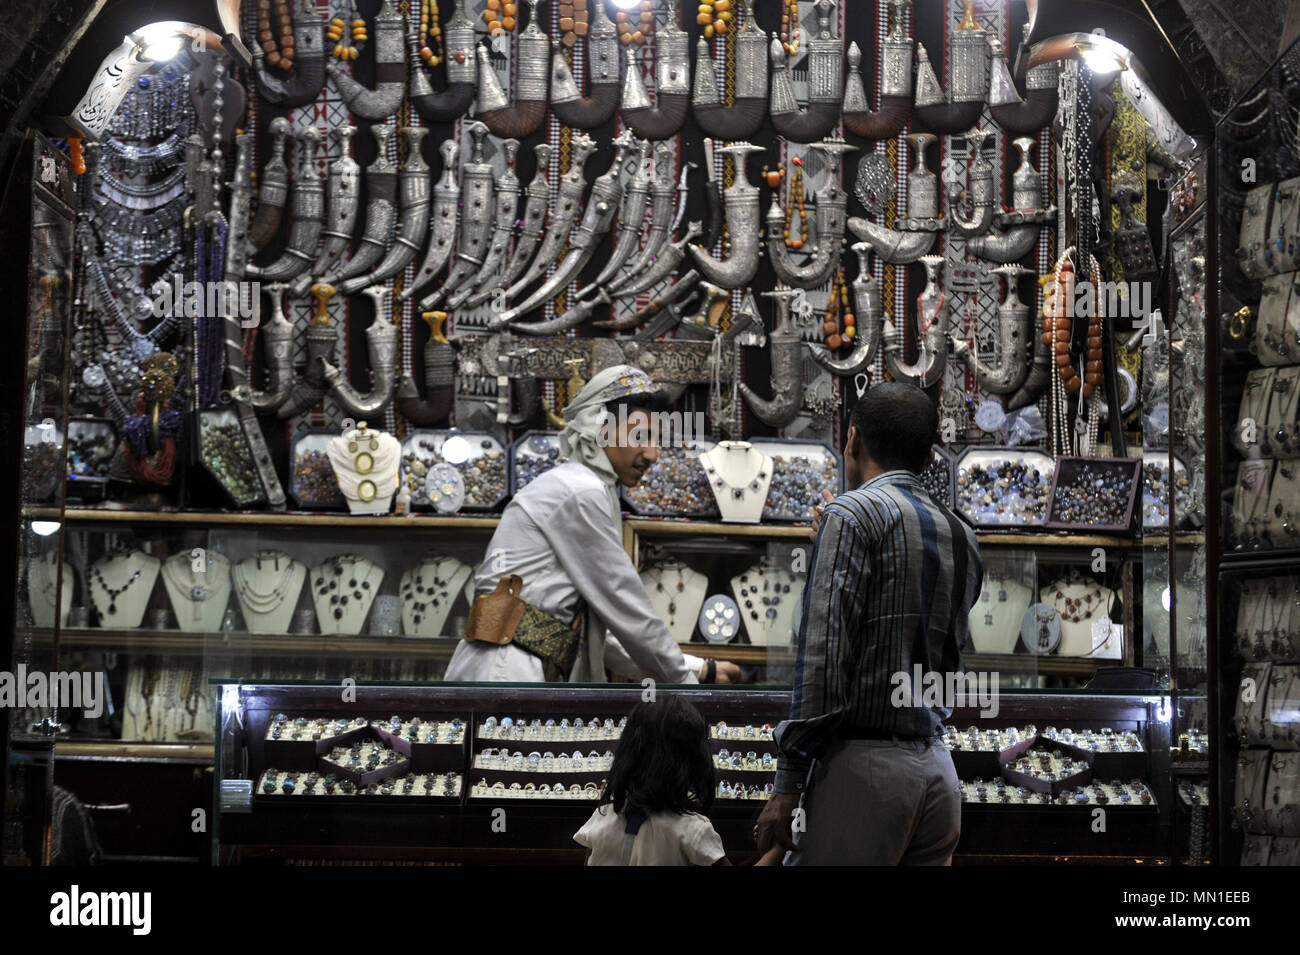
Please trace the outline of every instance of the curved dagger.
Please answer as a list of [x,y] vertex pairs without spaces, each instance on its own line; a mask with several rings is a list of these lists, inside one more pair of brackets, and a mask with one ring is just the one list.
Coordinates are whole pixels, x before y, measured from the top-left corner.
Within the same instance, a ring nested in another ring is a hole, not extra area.
[[457,142],[447,138],[439,147],[443,165],[442,175],[433,189],[432,213],[429,222],[430,239],[428,248],[412,282],[397,297],[397,301],[405,301],[435,277],[449,261],[455,248],[458,227],[460,194],[457,179],[459,152]]
[[379,264],[370,272],[343,282],[337,287],[341,294],[353,294],[369,286],[384,282],[402,272],[418,253],[428,226],[430,213],[429,168],[422,158],[420,150],[422,141],[429,129],[421,127],[402,127],[401,133],[408,145],[406,164],[398,175],[399,207],[398,225],[392,246]]
[[890,0],[892,25],[880,49],[880,108],[873,112],[860,69],[861,51],[856,42],[850,44],[848,54],[849,75],[846,83],[843,113],[844,126],[857,135],[874,140],[894,138],[905,127],[912,112],[913,40],[903,33],[904,11],[908,0]]
[[[584,166],[596,148],[594,141],[583,132],[571,140],[572,153],[569,170],[561,177],[554,206],[549,213],[545,235],[539,251],[524,275],[506,290],[506,300],[513,300],[545,273],[557,259],[578,220],[578,212],[585,189]],[[499,328],[504,322],[497,319],[490,327]]]
[[395,113],[400,106],[405,92],[406,62],[403,17],[393,10],[389,0],[381,0],[380,8],[371,21],[375,51],[375,70],[376,88],[370,91],[331,59],[326,60],[326,70],[330,80],[353,114],[362,118],[374,121],[384,120]]
[[330,166],[327,185],[329,200],[328,226],[321,233],[322,241],[314,262],[290,287],[291,297],[302,297],[312,285],[312,276],[326,274],[335,268],[349,245],[359,209],[360,168],[350,154],[350,141],[356,130],[349,124],[334,129],[340,140],[340,156]]
[[778,196],[774,196],[767,218],[767,242],[769,257],[780,281],[795,288],[812,289],[826,284],[839,267],[843,246],[848,197],[840,183],[843,154],[857,149],[840,140],[827,140],[809,147],[824,153],[827,182],[815,196],[817,221],[817,243],[811,256],[799,265],[786,244],[782,229],[785,219]]
[[326,26],[324,19],[318,16],[309,0],[289,0],[298,6],[293,18],[294,58],[295,70],[288,80],[273,75],[265,65],[266,53],[261,43],[252,43],[253,71],[258,90],[265,101],[286,109],[304,106],[315,100],[325,82],[325,54],[324,45]]
[[989,366],[980,360],[968,340],[953,335],[951,339],[951,353],[954,359],[964,362],[983,390],[992,394],[1009,394],[1020,389],[1028,375],[1028,347],[1030,343],[1031,319],[1029,306],[1019,299],[1017,286],[1020,276],[1032,274],[1032,270],[1016,265],[1002,265],[991,270],[996,274],[1004,276],[1006,281],[1006,296],[998,310],[998,362],[996,366]]
[[465,308],[475,308],[494,296],[498,290],[509,288],[527,268],[542,234],[550,195],[548,170],[553,148],[549,144],[539,143],[534,147],[536,159],[536,174],[524,191],[526,196],[524,215],[520,223],[520,232],[506,267],[498,277],[484,271],[479,290],[462,303]]
[[666,25],[658,31],[655,40],[657,106],[653,105],[643,80],[639,52],[635,45],[630,46],[623,87],[621,116],[624,123],[640,138],[657,141],[671,138],[682,129],[687,115],[691,96],[689,42],[688,34],[676,25],[677,13],[675,7],[670,6]]
[[992,166],[984,156],[982,150],[984,139],[993,134],[988,130],[980,128],[969,130],[965,137],[974,140],[974,158],[968,170],[968,186],[975,218],[967,221],[960,216],[958,203],[963,200],[952,188],[947,192],[950,231],[967,238],[981,235],[989,230],[996,210]]
[[617,215],[623,190],[622,179],[630,155],[639,148],[629,129],[614,139],[615,155],[613,163],[593,184],[578,232],[571,240],[569,251],[550,278],[523,302],[498,316],[497,321],[529,334],[551,334],[572,327],[576,322],[569,314],[550,320],[531,324],[518,321],[520,317],[552,300],[579,276],[594,255],[600,242],[610,230]]
[[717,85],[716,68],[708,41],[702,36],[698,39],[692,103],[692,110],[697,124],[707,136],[727,141],[747,140],[761,129],[767,110],[769,84],[767,54],[768,44],[766,35],[757,25],[753,9],[754,0],[743,0],[734,31],[734,46],[736,62],[734,106],[726,107]]
[[735,156],[735,176],[733,184],[726,191],[726,218],[730,239],[730,254],[727,260],[717,260],[707,250],[695,245],[688,247],[696,266],[707,281],[725,288],[734,289],[749,284],[757,271],[760,249],[759,189],[748,182],[745,159],[750,153],[763,151],[759,147],[743,142],[729,144],[718,151]]
[[1039,174],[1030,161],[1031,149],[1035,141],[1032,137],[1020,137],[1013,142],[1021,156],[1021,164],[1013,175],[1013,189],[1012,212],[996,215],[995,224],[988,233],[969,239],[965,250],[973,256],[1000,263],[1013,263],[1025,257],[1038,241],[1041,225],[1055,216],[1055,208],[1040,209],[1041,195]]
[[443,334],[442,326],[447,317],[447,312],[424,312],[422,318],[430,327],[430,336],[423,349],[423,367],[426,398],[421,400],[412,376],[404,373],[398,379],[396,406],[403,417],[413,424],[427,427],[447,419],[454,401],[455,356],[452,347]]
[[286,399],[276,410],[277,417],[285,421],[315,406],[324,395],[326,384],[323,373],[323,362],[334,355],[340,334],[327,313],[329,300],[335,293],[334,287],[326,284],[315,284],[310,289],[316,300],[316,313],[305,332],[307,360],[303,375],[295,381]]
[[539,128],[546,113],[550,58],[548,37],[538,28],[537,7],[541,0],[527,0],[531,8],[529,25],[519,33],[514,67],[516,78],[515,101],[513,107],[491,64],[487,50],[482,44],[477,49],[479,77],[477,107],[478,118],[499,138],[525,139]]
[[[701,235],[699,223],[691,222],[682,239],[669,245],[648,268],[629,285],[622,287],[614,298],[624,299],[634,297],[657,286],[671,277],[686,257],[692,242]],[[602,298],[607,302],[613,300],[610,296],[602,294]]]
[[[442,93],[435,92],[424,68],[419,50],[418,30],[413,17],[408,35],[408,44],[410,64],[410,101],[423,120],[429,123],[442,123],[451,122],[464,116],[474,101],[477,88],[478,59],[475,50],[475,34],[474,23],[466,14],[463,0],[455,0],[453,11],[442,31],[447,87]],[[431,67],[440,64],[429,62]]]
[[674,185],[672,170],[674,151],[668,143],[658,143],[655,148],[656,155],[655,178],[651,186],[651,202],[648,216],[649,226],[645,233],[645,241],[641,248],[626,265],[621,274],[613,277],[603,289],[594,284],[586,286],[579,292],[579,298],[585,297],[585,293],[604,291],[616,297],[620,290],[638,278],[658,257],[664,246],[670,239],[674,227],[675,215],[674,201],[676,195],[685,196],[689,170],[695,166],[690,163],[683,166],[678,184]]
[[602,330],[618,332],[632,331],[665,310],[669,311],[675,318],[667,328],[673,327],[681,321],[681,311],[674,306],[686,294],[693,291],[700,279],[698,271],[690,270],[664,292],[656,297],[642,309],[624,318],[595,322],[594,327]]
[[420,311],[433,309],[466,281],[477,274],[482,265],[492,225],[495,179],[495,169],[483,159],[483,141],[488,131],[483,123],[475,121],[468,126],[468,131],[473,140],[471,158],[461,169],[461,212],[456,261],[439,288],[420,302]]
[[945,294],[937,286],[937,269],[945,261],[942,256],[926,255],[920,259],[927,269],[927,285],[918,299],[918,322],[924,329],[925,315],[930,314],[929,327],[923,334],[918,362],[911,364],[905,362],[903,345],[900,333],[892,320],[886,320],[882,334],[886,364],[895,380],[916,384],[923,389],[931,387],[939,381],[947,361],[949,335],[948,328],[951,311]]
[[796,294],[796,290],[779,288],[762,294],[776,300],[778,313],[777,326],[769,335],[773,398],[763,399],[743,382],[738,387],[747,405],[760,420],[772,427],[783,427],[795,419],[802,404],[802,360],[804,344],[790,321],[790,300]]
[[587,130],[598,128],[611,120],[619,104],[619,45],[616,28],[607,16],[604,0],[596,0],[594,22],[590,25],[586,40],[588,64],[587,73],[590,95],[584,98],[579,89],[560,43],[552,43],[550,98],[552,112],[562,124],[574,129]]
[[979,119],[989,88],[989,72],[986,34],[974,19],[973,0],[964,0],[966,8],[963,20],[952,33],[949,69],[949,96],[943,92],[923,44],[917,44],[918,65],[914,109],[915,118],[927,129],[937,134],[959,134],[971,128]]
[[240,134],[235,137],[236,153],[235,167],[230,187],[231,194],[229,214],[229,223],[224,264],[224,277],[232,282],[244,279],[251,250],[247,240],[247,233],[252,194],[251,183],[251,157],[254,137],[250,134]]
[[284,283],[301,275],[312,262],[319,241],[324,218],[324,188],[316,168],[314,152],[322,137],[317,128],[309,126],[300,132],[298,138],[300,167],[293,184],[292,221],[286,248],[275,262],[265,267],[248,264],[246,271],[247,277],[266,282]]
[[908,177],[908,213],[898,216],[893,229],[856,216],[848,219],[848,227],[858,238],[871,247],[882,260],[891,264],[910,264],[929,252],[944,224],[939,214],[937,177],[926,167],[925,156],[927,147],[937,139],[932,133],[910,134],[907,138],[912,147],[915,165]]
[[387,158],[387,145],[393,130],[385,125],[375,125],[370,128],[378,146],[376,158],[366,169],[367,213],[365,228],[359,247],[346,264],[341,264],[328,274],[318,280],[318,284],[337,286],[347,279],[367,273],[382,257],[395,224],[396,211],[397,172]]
[[772,66],[770,111],[772,122],[778,133],[793,142],[810,143],[823,138],[834,128],[839,118],[843,99],[843,47],[831,24],[831,13],[835,6],[834,0],[817,0],[815,6],[818,23],[816,34],[809,42],[808,65],[809,102],[806,109],[800,109],[794,88],[787,53],[779,39],[773,38],[770,48],[770,58]]
[[277,283],[268,286],[266,290],[272,299],[271,320],[262,324],[260,334],[264,344],[268,389],[264,391],[251,390],[249,404],[258,411],[268,412],[276,409],[287,400],[294,381],[292,365],[293,353],[294,325],[283,315],[285,284]]
[[374,318],[366,333],[370,372],[373,382],[370,392],[364,394],[358,391],[347,381],[342,372],[325,359],[321,359],[323,376],[334,398],[345,411],[358,418],[381,413],[392,399],[396,380],[396,364],[398,329],[384,314],[383,301],[391,290],[384,285],[371,285],[363,291],[374,301]]
[[448,310],[459,309],[484,282],[494,282],[499,278],[516,221],[520,184],[514,170],[515,159],[520,145],[517,140],[505,140],[502,144],[505,156],[505,171],[495,182],[495,222],[487,252],[482,258],[482,263],[470,277],[468,281],[462,282],[448,301]]
[[853,376],[867,369],[873,362],[879,347],[882,332],[883,312],[880,284],[869,271],[868,256],[871,247],[865,243],[857,243],[852,248],[859,258],[859,274],[853,285],[859,332],[857,340],[849,355],[841,360],[833,358],[830,349],[823,343],[808,343],[809,351],[814,360],[825,369],[839,376]]
[[271,157],[262,168],[258,193],[258,207],[248,231],[248,239],[254,250],[260,250],[270,243],[278,234],[288,193],[288,167],[285,157],[286,140],[294,135],[290,122],[286,117],[277,117],[270,122],[269,130],[273,137]]
[[[1058,88],[1059,62],[1055,60],[1040,64],[1028,70],[1025,77],[1027,99],[1022,100],[1012,78],[1003,47],[998,38],[990,34],[988,40],[992,55],[990,85],[988,104],[992,117],[1000,128],[1011,133],[1035,133],[1052,121],[1058,106]],[[1029,33],[1027,28],[1024,35],[1026,41]]]
[[609,260],[592,283],[599,287],[605,286],[620,273],[640,244],[642,228],[646,217],[648,200],[654,164],[646,162],[653,147],[650,143],[642,141],[639,146],[639,155],[636,160],[637,170],[631,182],[624,192],[622,215],[619,221],[619,238]]

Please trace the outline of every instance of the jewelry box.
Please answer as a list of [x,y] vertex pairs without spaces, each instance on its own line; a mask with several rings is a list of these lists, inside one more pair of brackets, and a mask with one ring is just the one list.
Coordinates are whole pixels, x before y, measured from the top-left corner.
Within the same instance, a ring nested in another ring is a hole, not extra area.
[[558,432],[528,431],[512,443],[510,451],[510,493],[512,497],[534,480],[560,463],[559,436]]
[[1042,525],[1046,519],[1055,467],[1054,458],[1043,452],[1022,447],[969,447],[956,461],[956,508],[978,528],[998,528]]
[[1057,460],[1051,488],[1049,509],[1045,525],[1049,529],[1095,533],[1127,533],[1132,525],[1142,461],[1136,458],[1102,458],[1062,457]]
[[465,511],[493,511],[509,497],[509,454],[499,440],[489,432],[421,429],[412,431],[402,443],[401,487],[410,493],[412,508],[428,509],[433,506],[427,493],[426,484],[430,469],[437,464],[447,463],[459,471],[464,483],[464,497],[461,509]]
[[336,475],[328,454],[329,441],[338,435],[337,429],[311,428],[298,432],[292,439],[290,454],[290,478],[287,490],[290,497],[298,507],[309,510],[346,510],[346,501],[338,485]]
[[265,491],[239,417],[232,408],[202,410],[198,416],[199,444],[199,459],[205,469],[219,484],[236,507],[248,507],[265,501]]

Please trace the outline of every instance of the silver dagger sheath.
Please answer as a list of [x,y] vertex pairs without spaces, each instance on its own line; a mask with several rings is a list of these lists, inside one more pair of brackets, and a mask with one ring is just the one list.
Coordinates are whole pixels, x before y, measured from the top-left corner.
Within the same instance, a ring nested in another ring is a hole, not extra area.
[[770,260],[780,281],[797,288],[808,289],[819,288],[828,282],[839,267],[843,246],[848,196],[840,184],[842,155],[856,149],[841,140],[827,140],[810,147],[823,153],[827,177],[826,184],[816,193],[817,243],[812,254],[802,263],[798,263],[787,246],[783,232],[784,214],[779,202],[779,196],[775,196],[767,217],[767,243]]
[[952,336],[951,348],[954,359],[964,362],[984,391],[994,394],[1010,394],[1018,390],[1025,382],[1029,369],[1028,347],[1030,343],[1031,319],[1029,306],[1019,299],[1017,285],[1021,276],[1032,274],[1031,270],[1018,265],[1003,265],[990,270],[1006,279],[1006,296],[998,310],[998,360],[996,366],[990,366],[980,360],[967,339]]
[[448,300],[448,310],[459,309],[483,283],[490,281],[495,282],[500,275],[516,222],[520,184],[513,167],[520,143],[512,139],[502,142],[505,159],[505,171],[496,182],[495,221],[487,252],[482,258],[482,263],[468,281],[461,283]]
[[795,419],[802,404],[802,390],[800,386],[804,345],[798,332],[790,322],[790,302],[796,290],[779,289],[761,294],[776,299],[778,316],[776,328],[769,334],[769,347],[772,373],[771,380],[773,395],[770,399],[762,398],[743,382],[738,387],[745,402],[760,420],[772,427],[783,427]]
[[247,233],[251,203],[251,153],[253,142],[252,134],[241,134],[236,137],[236,161],[231,187],[228,233],[224,266],[224,277],[230,281],[241,281],[245,276],[250,249],[247,241]]
[[392,399],[396,380],[396,361],[398,329],[384,314],[384,300],[391,291],[386,286],[372,285],[363,291],[374,301],[374,319],[366,331],[369,366],[373,381],[371,391],[367,394],[360,393],[347,381],[342,372],[325,359],[320,359],[324,378],[331,392],[342,408],[354,417],[361,418],[381,413]]
[[391,127],[376,125],[370,128],[378,144],[377,158],[366,168],[366,182],[368,197],[365,229],[360,241],[360,246],[347,263],[339,265],[334,271],[319,279],[319,284],[337,286],[346,279],[369,272],[383,255],[396,218],[397,172],[387,158],[387,144],[392,132]]
[[735,289],[748,284],[753,278],[758,268],[760,248],[759,203],[759,189],[747,180],[746,158],[749,154],[762,151],[760,147],[744,142],[728,144],[718,151],[735,156],[735,176],[733,184],[726,191],[726,218],[730,239],[730,255],[725,261],[717,259],[705,249],[692,245],[689,250],[697,268],[707,281],[724,288]]
[[833,359],[830,349],[823,343],[808,343],[809,351],[813,359],[824,368],[838,376],[850,376],[858,374],[868,368],[874,360],[881,340],[883,313],[880,285],[870,272],[868,256],[872,247],[866,243],[858,243],[851,247],[859,258],[859,274],[853,285],[858,321],[858,336],[849,355],[842,359]]
[[492,225],[495,184],[495,172],[491,163],[483,162],[483,143],[488,130],[483,123],[475,121],[467,129],[473,139],[471,161],[462,166],[461,185],[461,215],[456,261],[440,287],[420,302],[420,311],[434,309],[451,293],[476,274],[482,265]]
[[[588,63],[587,74],[591,95],[583,98],[559,42],[552,43],[551,110],[562,124],[574,129],[590,130],[600,127],[613,118],[620,99],[619,44],[616,28],[607,15],[604,0],[596,0],[594,18],[586,37]],[[588,0],[578,0],[585,5]]]
[[248,239],[254,250],[260,250],[270,243],[278,234],[284,208],[288,194],[288,166],[285,158],[286,140],[293,135],[290,121],[283,117],[276,117],[270,124],[269,129],[273,138],[271,157],[262,167],[258,195],[258,208],[248,232]]
[[340,155],[330,166],[327,183],[329,208],[327,226],[321,233],[322,240],[314,263],[298,277],[290,287],[291,297],[300,297],[306,294],[312,283],[313,276],[326,274],[333,270],[348,247],[359,209],[360,168],[350,154],[350,141],[356,130],[349,124],[334,129],[340,140]]
[[315,148],[322,138],[316,127],[306,127],[297,136],[300,166],[293,183],[292,218],[287,245],[279,258],[267,267],[259,267],[250,263],[246,269],[247,277],[265,282],[284,283],[301,275],[312,262],[319,242],[324,216],[324,188],[316,169],[314,158]]
[[375,49],[375,69],[376,89],[370,90],[345,71],[331,58],[326,61],[326,70],[330,80],[354,115],[373,121],[381,121],[394,114],[400,106],[405,90],[406,66],[403,17],[394,11],[389,0],[382,0],[380,8],[373,18],[371,24]]
[[552,150],[550,144],[540,143],[535,146],[536,173],[525,190],[525,207],[519,233],[505,268],[499,276],[494,276],[485,269],[479,282],[478,290],[463,302],[464,308],[477,308],[501,290],[509,288],[527,268],[541,238],[550,197],[548,171]]
[[640,243],[641,233],[647,210],[647,203],[653,166],[646,162],[651,148],[649,143],[641,143],[636,175],[625,191],[622,216],[619,225],[620,230],[618,242],[608,262],[592,283],[597,286],[604,286],[620,272]]
[[435,278],[450,260],[455,248],[458,227],[460,194],[457,180],[459,149],[455,141],[447,139],[439,147],[443,164],[443,172],[433,191],[432,213],[429,222],[430,239],[426,254],[411,284],[407,286],[396,299],[403,302]]
[[[658,258],[684,216],[688,177],[695,164],[689,163],[683,166],[678,183],[674,186],[671,173],[673,154],[672,147],[662,143],[657,145],[660,173],[651,189],[651,208],[645,244],[620,276],[614,278],[605,291],[612,295],[621,295],[622,289],[639,278]],[[674,208],[674,198],[678,203]]]
[[271,284],[266,290],[272,299],[271,320],[262,323],[259,336],[264,343],[265,361],[268,387],[266,391],[253,390],[250,395],[249,404],[258,411],[267,412],[277,409],[288,397],[294,381],[292,366],[294,327],[283,315],[285,284]]

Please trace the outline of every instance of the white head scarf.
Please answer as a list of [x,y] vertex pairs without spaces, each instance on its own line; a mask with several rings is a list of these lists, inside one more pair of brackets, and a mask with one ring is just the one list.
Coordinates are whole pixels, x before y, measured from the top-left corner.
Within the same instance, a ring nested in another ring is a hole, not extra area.
[[612,488],[617,484],[617,476],[605,452],[601,437],[605,431],[607,412],[605,405],[609,402],[633,395],[657,393],[660,389],[647,373],[633,366],[624,364],[610,367],[598,372],[562,411],[566,424],[559,437],[561,456],[582,462],[595,472]]

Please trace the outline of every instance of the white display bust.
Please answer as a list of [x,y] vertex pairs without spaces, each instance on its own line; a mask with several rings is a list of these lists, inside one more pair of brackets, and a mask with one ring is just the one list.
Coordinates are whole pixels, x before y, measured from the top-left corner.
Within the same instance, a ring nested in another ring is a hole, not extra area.
[[[1110,640],[1113,649],[1106,649],[1107,635],[1094,635],[1093,626],[1104,619],[1113,622],[1110,612],[1115,593],[1094,580],[1084,578],[1077,580],[1056,580],[1040,591],[1040,600],[1056,609],[1061,628],[1061,640],[1055,655],[1071,657],[1108,657],[1113,655],[1114,640]],[[1073,608],[1067,601],[1075,601]]]
[[402,604],[402,631],[405,635],[433,638],[447,636],[445,626],[451,610],[463,591],[472,573],[472,567],[453,557],[428,557],[405,572],[400,580],[399,593]]
[[383,568],[363,557],[353,554],[342,554],[329,559],[312,569],[310,585],[312,598],[321,634],[354,636],[361,633],[374,598],[378,595],[385,574]]
[[[54,626],[55,594],[58,587],[58,568],[57,555],[54,550],[29,560],[28,571],[28,592],[33,622],[37,628],[50,628]],[[59,595],[59,626],[65,626],[74,590],[75,575],[71,566],[65,564],[61,591]]]
[[88,588],[91,602],[97,612],[100,628],[138,629],[141,624],[161,566],[161,560],[137,550],[123,554],[102,558],[90,566]]
[[287,634],[306,575],[306,568],[283,552],[272,550],[262,550],[234,564],[231,570],[231,582],[241,609],[247,631],[256,634]]
[[802,596],[803,578],[767,560],[733,577],[729,583],[751,644],[762,646],[774,645],[787,646],[795,641],[794,620]]
[[738,523],[760,523],[772,476],[772,459],[746,442],[722,441],[714,448],[700,455],[699,460],[717,502],[722,521]]
[[394,437],[384,432],[368,429],[364,421],[357,427],[330,441],[326,449],[340,490],[348,504],[350,512],[356,514],[384,514],[389,513],[398,484],[402,444]]
[[708,580],[706,576],[693,570],[679,561],[667,561],[649,568],[639,575],[657,615],[665,622],[677,643],[687,643],[692,639],[703,604],[707,596]]
[[188,551],[182,551],[168,558],[162,565],[161,574],[165,590],[181,631],[190,632],[214,633],[220,630],[231,590],[230,575],[231,571],[230,562],[222,555],[205,549],[201,556],[194,556]]
[[984,578],[981,594],[969,614],[969,625],[973,652],[1009,654],[1014,652],[1020,639],[1022,621],[1032,601],[1032,588],[1021,580],[1010,577],[1001,577],[989,571]]

